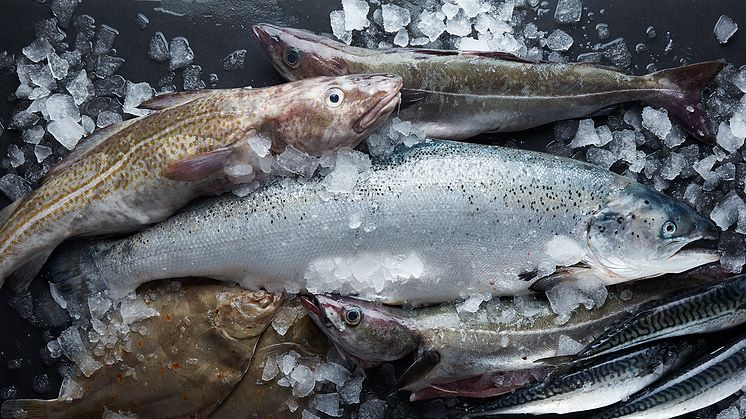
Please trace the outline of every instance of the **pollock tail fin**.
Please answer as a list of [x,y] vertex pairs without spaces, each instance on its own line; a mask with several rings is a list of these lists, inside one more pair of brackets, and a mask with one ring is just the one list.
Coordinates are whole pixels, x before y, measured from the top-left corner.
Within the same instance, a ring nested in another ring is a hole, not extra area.
[[715,144],[715,136],[712,132],[709,119],[702,103],[702,92],[704,88],[724,67],[725,63],[717,61],[710,61],[671,69],[661,70],[649,76],[655,79],[665,79],[679,87],[673,94],[665,94],[649,101],[653,105],[664,107],[668,112],[670,117],[694,137],[706,143]]
[[69,411],[64,408],[63,404],[55,400],[27,399],[17,399],[15,400],[9,400],[4,402],[0,411],[0,417],[5,418],[22,418],[26,419],[49,418],[64,418]]

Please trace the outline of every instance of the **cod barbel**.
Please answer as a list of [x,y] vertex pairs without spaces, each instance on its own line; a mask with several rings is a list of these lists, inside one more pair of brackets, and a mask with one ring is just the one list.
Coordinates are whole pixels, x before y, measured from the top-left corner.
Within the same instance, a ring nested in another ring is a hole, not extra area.
[[68,289],[105,288],[117,299],[150,280],[188,276],[200,276],[236,282],[249,289],[353,293],[364,298],[390,303],[440,303],[476,294],[513,295],[544,289],[566,279],[589,278],[607,285],[683,271],[718,260],[718,253],[698,246],[699,240],[717,238],[715,226],[688,207],[622,176],[579,161],[536,152],[445,141],[436,141],[405,148],[377,161],[349,193],[330,194],[321,179],[277,182],[242,198],[230,196],[204,200],[161,223],[125,239],[80,246],[57,258],[52,270],[55,281]]
[[229,185],[231,166],[256,165],[254,173],[260,173],[258,161],[264,154],[281,152],[289,145],[307,153],[317,155],[323,152],[356,145],[398,105],[401,79],[393,76],[361,75],[340,77],[325,77],[260,89],[207,90],[164,95],[146,102],[144,106],[158,111],[147,116],[126,121],[93,134],[51,172],[39,188],[0,212],[0,287],[8,275],[15,274],[22,288],[32,279],[57,245],[67,238],[127,232],[164,219],[195,197],[223,192]]
[[412,123],[426,133],[428,137],[446,139],[462,139],[486,132],[505,132],[523,130],[555,121],[589,116],[621,103],[640,101],[667,109],[669,116],[698,139],[714,143],[708,120],[701,103],[701,90],[725,65],[719,62],[708,62],[666,70],[644,76],[633,76],[591,64],[564,64],[529,61],[506,53],[395,48],[382,50],[372,50],[350,46],[304,30],[261,24],[253,26],[253,31],[278,71],[288,80],[297,80],[313,76],[373,72],[384,72],[399,75],[404,79],[405,94],[417,102],[401,110],[399,117]]

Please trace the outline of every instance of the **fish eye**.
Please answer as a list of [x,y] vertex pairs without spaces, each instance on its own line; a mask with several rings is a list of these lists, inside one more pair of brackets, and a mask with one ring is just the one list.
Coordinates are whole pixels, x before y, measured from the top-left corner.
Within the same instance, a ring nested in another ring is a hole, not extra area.
[[676,224],[671,221],[667,221],[663,224],[662,228],[662,232],[665,237],[671,237],[676,232],[677,228]]
[[352,326],[358,325],[361,321],[363,316],[362,311],[358,306],[352,306],[345,309],[343,313],[343,320],[348,324]]
[[325,101],[326,105],[330,107],[337,107],[341,105],[344,99],[344,94],[342,90],[338,88],[331,88],[326,92]]
[[299,63],[300,56],[299,55],[298,51],[294,48],[288,48],[285,53],[284,59],[285,59],[286,64],[287,64],[291,67],[296,68]]

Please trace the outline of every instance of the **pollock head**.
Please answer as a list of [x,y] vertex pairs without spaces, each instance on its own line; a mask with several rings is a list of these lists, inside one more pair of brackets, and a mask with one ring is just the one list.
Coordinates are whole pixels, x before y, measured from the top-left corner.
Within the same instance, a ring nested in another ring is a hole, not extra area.
[[309,154],[316,155],[343,147],[354,147],[364,139],[399,106],[402,79],[398,76],[366,74],[332,77],[318,77],[285,84],[273,89],[271,100],[282,104],[273,115],[264,117],[264,129],[282,148],[274,151],[279,152],[284,151],[284,145],[292,145],[296,148]]
[[699,266],[719,260],[719,255],[712,245],[719,235],[713,223],[697,213],[691,208],[649,188],[638,184],[631,184],[621,191],[619,196],[595,214],[589,226],[587,236],[589,247],[597,263],[611,275],[608,284],[658,276],[669,273],[680,273]]
[[221,331],[227,337],[238,340],[251,338],[259,336],[269,324],[282,301],[282,294],[272,294],[263,290],[255,291],[245,290],[237,287],[235,290],[222,293],[218,297],[218,307],[210,313],[210,320],[213,326]]
[[252,27],[253,32],[275,67],[285,78],[292,81],[317,76],[329,76],[350,74],[351,70],[346,59],[350,53],[364,53],[364,49],[352,47],[308,31],[298,29],[281,27],[269,24],[257,24]]
[[309,315],[318,326],[341,351],[370,366],[383,362],[395,361],[411,353],[417,348],[419,340],[416,333],[408,326],[406,320],[373,303],[346,297],[335,297],[324,295],[302,296],[301,301]]

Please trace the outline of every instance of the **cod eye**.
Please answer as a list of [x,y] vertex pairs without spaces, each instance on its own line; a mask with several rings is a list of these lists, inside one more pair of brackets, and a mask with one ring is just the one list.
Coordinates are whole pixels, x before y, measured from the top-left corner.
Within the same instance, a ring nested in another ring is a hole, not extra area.
[[342,90],[337,88],[333,88],[326,91],[325,101],[326,105],[330,107],[337,107],[341,105],[344,99],[344,94]]
[[290,48],[286,50],[285,55],[285,62],[291,67],[296,68],[299,63],[299,54],[297,50],[293,48]]
[[676,224],[674,222],[670,221],[666,221],[663,225],[662,227],[662,231],[663,235],[667,237],[671,237],[676,232],[677,228]]
[[343,313],[343,320],[348,324],[352,326],[358,325],[361,321],[363,316],[362,311],[359,307],[352,306],[345,309]]

